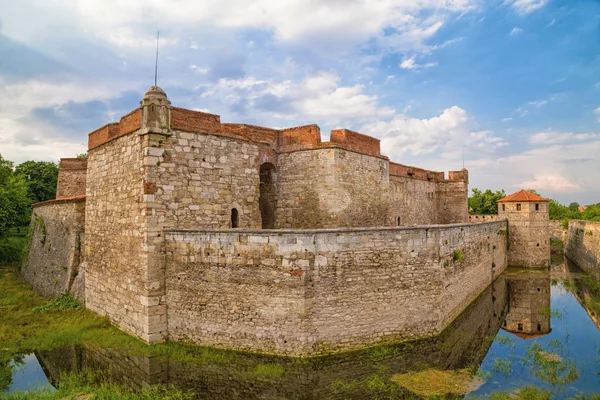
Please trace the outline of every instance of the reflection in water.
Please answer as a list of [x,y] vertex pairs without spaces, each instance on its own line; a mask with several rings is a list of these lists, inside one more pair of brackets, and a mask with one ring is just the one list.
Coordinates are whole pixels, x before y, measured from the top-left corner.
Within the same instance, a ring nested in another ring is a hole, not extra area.
[[[531,384],[551,390],[555,396],[562,397],[583,393],[592,394],[600,387],[599,361],[600,334],[575,299],[583,304],[589,315],[593,315],[599,296],[581,275],[566,266],[560,278],[564,283],[552,283],[548,272],[510,271],[502,275],[488,288],[438,337],[391,346],[378,347],[345,354],[303,360],[215,350],[199,351],[197,356],[169,357],[134,355],[111,349],[73,346],[36,354],[51,384],[60,384],[62,374],[89,369],[102,370],[114,380],[136,389],[154,384],[171,384],[182,390],[190,389],[201,399],[372,399],[420,398],[438,389],[445,390],[452,385],[442,385],[445,376],[465,384],[452,393],[464,393],[475,372],[487,381],[472,394],[485,395],[497,390],[511,390]],[[410,383],[415,376],[421,381],[419,387]]]
[[[483,362],[478,374],[486,376],[486,383],[473,395],[484,396],[496,391],[513,391],[528,384],[549,391],[553,398],[570,398],[580,395],[597,394],[600,387],[600,332],[588,317],[580,296],[572,294],[589,278],[572,267],[555,265],[552,269],[551,276],[556,280],[550,280],[546,272],[507,271],[504,275],[507,281],[510,296],[506,327],[500,331]],[[550,296],[542,292],[549,289]],[[596,292],[596,298],[600,297],[600,292]]]
[[551,281],[549,272],[545,271],[531,274],[522,274],[510,275],[506,277],[509,290],[509,311],[503,324],[503,329],[514,334],[523,339],[532,339],[550,333],[551,329],[550,294],[550,285]]
[[181,389],[192,389],[200,399],[228,399],[239,398],[284,399],[371,398],[376,394],[382,398],[404,398],[411,392],[390,381],[391,375],[428,369],[441,370],[466,369],[476,371],[488,350],[493,338],[499,329],[507,309],[507,284],[501,276],[439,337],[392,346],[380,347],[345,354],[305,360],[298,360],[229,352],[216,352],[208,359],[186,360],[170,359],[124,354],[114,350],[74,347],[47,352],[40,352],[38,356],[54,384],[59,382],[61,374],[87,368],[107,370],[114,380],[137,388],[158,383],[171,384]]

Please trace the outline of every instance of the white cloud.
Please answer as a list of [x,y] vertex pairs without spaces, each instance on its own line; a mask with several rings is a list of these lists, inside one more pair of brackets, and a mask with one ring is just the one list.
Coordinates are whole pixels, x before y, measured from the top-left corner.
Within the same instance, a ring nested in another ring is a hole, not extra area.
[[515,36],[518,35],[523,32],[523,29],[516,27],[515,27],[511,30],[510,34],[511,36]]
[[600,134],[594,133],[587,133],[577,134],[570,132],[541,132],[533,134],[529,138],[529,143],[534,144],[552,144],[585,140],[600,140]]
[[[179,31],[191,28],[212,26],[221,29],[258,29],[272,32],[278,41],[291,42],[308,42],[316,46],[333,48],[331,44],[348,48],[373,38],[382,45],[396,51],[432,49],[424,43],[432,37],[450,17],[459,16],[476,8],[478,0],[377,0],[373,1],[363,0],[346,1],[338,0],[204,0],[179,0],[175,7],[171,2],[156,0],[131,0],[125,2],[121,0],[24,0],[3,6],[3,30],[5,34],[22,41],[33,42],[40,40],[40,32],[46,31],[52,33],[55,26],[66,26],[87,36],[119,46],[134,48],[146,48],[155,46],[154,28],[162,26],[170,27],[172,38]],[[161,40],[165,45],[173,45],[177,42],[166,34]],[[29,24],[20,23],[26,14]],[[193,41],[190,47],[198,48]]]
[[528,103],[528,104],[536,107],[540,107],[547,104],[549,100],[536,100],[538,101],[533,101]]
[[600,107],[596,108],[594,111],[594,115],[595,113],[598,117],[598,122],[600,122]]
[[508,118],[504,118],[503,121],[506,122],[512,121],[513,118],[511,117],[506,117]]
[[522,14],[527,14],[531,12],[541,8],[547,4],[548,0],[506,0],[504,4],[510,5],[517,13]]
[[274,125],[280,122],[273,121],[273,117],[282,120],[320,121],[329,124],[337,124],[346,120],[362,120],[375,118],[390,117],[394,112],[392,108],[378,106],[378,96],[363,93],[364,86],[360,85],[344,86],[337,75],[329,72],[322,72],[306,77],[303,82],[295,83],[289,80],[279,81],[266,79],[262,80],[250,77],[236,80],[222,79],[215,85],[204,85],[205,90],[203,97],[219,98],[223,103],[230,104],[245,103],[254,116],[260,116]]
[[547,175],[535,175],[535,179],[515,184],[512,186],[514,187],[541,190],[547,190],[552,193],[573,191],[581,189],[579,185],[560,175],[556,174],[551,174]]
[[469,151],[481,150],[486,151],[507,145],[502,139],[493,135],[492,131],[476,131],[476,126],[465,111],[456,105],[445,110],[439,116],[427,119],[420,119],[409,117],[403,114],[397,114],[389,121],[380,121],[371,123],[364,126],[360,131],[381,139],[382,151],[393,159],[401,160],[403,155],[409,154],[413,156],[432,154],[443,151],[458,154],[465,149]]
[[424,68],[429,68],[433,67],[437,65],[437,63],[416,64],[415,60],[416,56],[411,57],[403,60],[400,66],[402,69],[415,70],[421,69]]

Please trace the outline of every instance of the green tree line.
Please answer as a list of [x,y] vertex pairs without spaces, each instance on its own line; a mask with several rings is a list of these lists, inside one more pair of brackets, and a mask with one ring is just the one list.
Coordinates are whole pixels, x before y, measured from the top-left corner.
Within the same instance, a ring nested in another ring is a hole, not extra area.
[[58,165],[52,162],[28,161],[20,164],[15,167],[13,162],[5,159],[0,154],[0,264],[19,261],[21,249],[24,239],[24,232],[18,232],[20,228],[29,224],[31,217],[31,204],[55,198],[58,175]]
[[[579,211],[580,206],[577,202],[573,202],[568,205],[564,205],[553,199],[550,199],[549,206],[549,215],[551,220],[579,219],[583,220],[600,221],[600,203],[587,206],[584,211]],[[485,215],[496,215],[498,211],[498,201],[507,195],[504,190],[496,191],[487,190],[483,191],[473,187],[472,192],[472,196],[468,198],[469,209],[472,214]],[[540,195],[534,190],[528,189],[529,192]]]

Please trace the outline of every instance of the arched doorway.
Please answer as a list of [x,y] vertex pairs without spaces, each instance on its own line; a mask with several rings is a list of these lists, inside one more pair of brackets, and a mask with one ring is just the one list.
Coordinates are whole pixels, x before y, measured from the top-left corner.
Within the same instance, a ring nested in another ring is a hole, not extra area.
[[275,213],[277,200],[275,166],[270,163],[263,163],[260,168],[260,184],[259,207],[261,215],[263,229],[271,229],[275,228]]

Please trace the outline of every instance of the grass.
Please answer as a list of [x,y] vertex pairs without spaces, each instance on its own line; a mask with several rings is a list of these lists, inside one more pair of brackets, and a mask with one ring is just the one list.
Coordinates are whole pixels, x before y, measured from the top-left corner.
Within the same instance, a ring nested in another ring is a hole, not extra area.
[[454,250],[452,254],[452,258],[454,262],[462,262],[464,259],[464,251],[461,249],[456,249],[458,250]]
[[55,311],[61,311],[73,309],[77,310],[81,308],[81,305],[78,300],[71,295],[66,293],[59,298],[53,299],[39,306],[32,309],[34,313],[42,312]]
[[27,400],[31,399],[42,400],[68,399],[95,400],[113,399],[136,400],[168,399],[177,400],[185,400],[194,398],[194,394],[189,391],[182,391],[174,387],[161,385],[155,385],[135,391],[126,386],[112,382],[106,375],[99,371],[85,370],[77,373],[62,375],[56,391],[51,391],[47,389],[41,389],[25,392],[18,392],[2,397],[7,400]]
[[421,396],[439,396],[451,394],[452,395],[462,395],[466,394],[474,378],[472,373],[468,369],[454,370],[442,370],[428,369],[417,372],[410,372],[403,374],[397,374],[392,376],[391,380],[396,383],[414,393]]
[[[20,277],[16,267],[0,267],[0,315],[2,315],[0,326],[0,337],[1,349],[14,357],[31,352],[49,350],[69,345],[83,345],[94,348],[109,348],[123,351],[136,356],[160,356],[177,361],[204,364],[227,364],[232,362],[238,357],[252,357],[245,353],[170,342],[150,346],[112,326],[109,320],[81,307],[75,299],[67,295],[55,300],[50,301],[38,295]],[[279,358],[271,356],[270,361]]]

